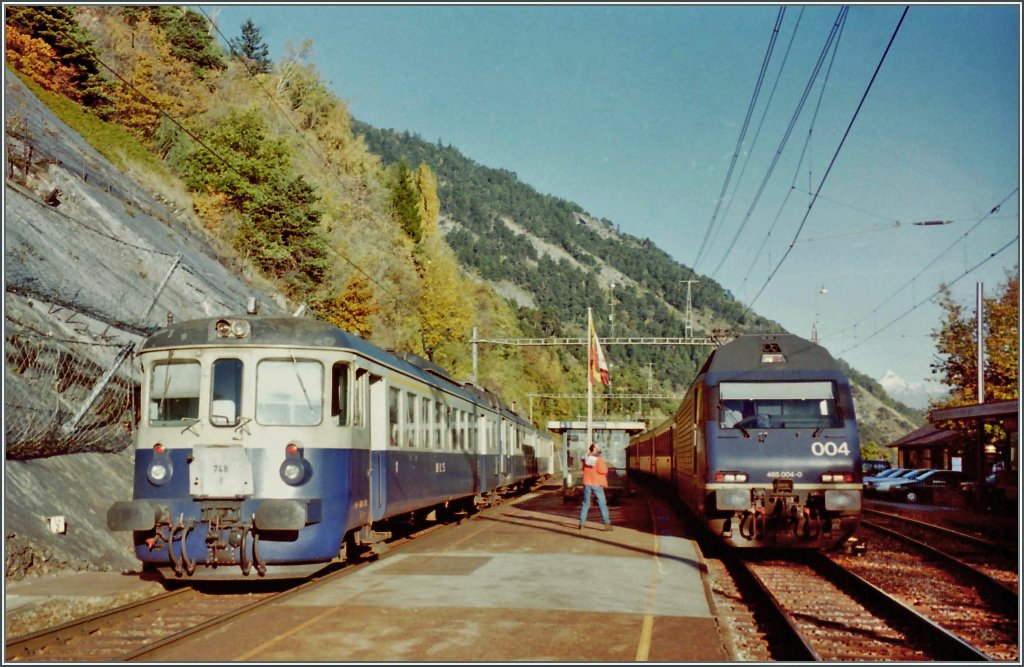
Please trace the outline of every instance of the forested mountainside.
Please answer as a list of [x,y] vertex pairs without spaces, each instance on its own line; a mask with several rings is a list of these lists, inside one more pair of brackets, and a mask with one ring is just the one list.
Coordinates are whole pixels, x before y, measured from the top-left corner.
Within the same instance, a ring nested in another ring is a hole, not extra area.
[[[535,336],[582,336],[586,307],[592,307],[602,336],[683,336],[687,298],[687,280],[694,280],[691,299],[694,336],[786,330],[778,323],[753,313],[741,319],[744,309],[720,284],[677,262],[650,241],[619,232],[612,221],[593,218],[577,204],[540,193],[520,181],[514,172],[482,166],[450,146],[427,142],[414,134],[380,129],[355,120],[352,128],[385,163],[427,164],[436,175],[441,211],[440,226],[461,264],[520,306],[521,324]],[[645,391],[647,363],[658,368],[655,391],[679,391],[689,383],[708,351],[699,347],[623,346],[606,350],[626,391]],[[921,424],[921,413],[891,398],[876,381],[841,362],[858,388],[858,402],[864,402],[863,441],[885,443],[912,424]]]

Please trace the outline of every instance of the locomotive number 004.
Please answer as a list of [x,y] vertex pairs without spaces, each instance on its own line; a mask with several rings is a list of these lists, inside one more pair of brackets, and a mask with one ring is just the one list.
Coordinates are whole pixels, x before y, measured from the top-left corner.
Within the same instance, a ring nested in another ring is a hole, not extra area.
[[834,456],[838,455],[849,456],[850,454],[848,443],[844,442],[838,444],[833,442],[826,442],[814,441],[811,446],[813,456]]

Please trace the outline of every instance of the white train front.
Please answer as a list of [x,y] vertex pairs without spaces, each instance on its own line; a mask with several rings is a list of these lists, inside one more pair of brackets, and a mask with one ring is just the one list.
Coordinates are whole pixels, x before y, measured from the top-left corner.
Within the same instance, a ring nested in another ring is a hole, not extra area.
[[389,536],[388,520],[426,515],[431,511],[466,512],[497,494],[553,473],[553,440],[509,409],[491,392],[452,380],[441,368],[412,354],[399,357],[328,324],[306,319],[245,316],[192,320],[168,326],[143,341],[138,356],[143,375],[136,443],[133,500],[115,502],[107,514],[111,530],[133,530],[137,558],[169,579],[302,578],[335,561],[353,557],[354,551],[375,548]]

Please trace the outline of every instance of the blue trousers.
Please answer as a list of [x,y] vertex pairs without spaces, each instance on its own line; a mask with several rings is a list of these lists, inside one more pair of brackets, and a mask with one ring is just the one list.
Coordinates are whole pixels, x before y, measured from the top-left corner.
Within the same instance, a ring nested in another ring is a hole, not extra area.
[[583,490],[583,502],[580,515],[580,523],[582,524],[586,522],[590,506],[592,493],[596,497],[602,520],[605,525],[610,525],[610,520],[603,487],[594,485],[584,485]]

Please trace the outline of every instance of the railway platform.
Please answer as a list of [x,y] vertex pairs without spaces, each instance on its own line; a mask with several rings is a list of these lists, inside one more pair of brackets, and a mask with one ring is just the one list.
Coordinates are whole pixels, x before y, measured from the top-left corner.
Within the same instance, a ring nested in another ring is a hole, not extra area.
[[171,662],[195,660],[276,662],[287,661],[461,662],[465,661],[596,662],[655,661],[721,662],[734,659],[727,639],[721,635],[702,576],[704,569],[699,552],[671,511],[640,488],[610,508],[614,531],[604,532],[596,506],[591,508],[591,521],[582,531],[578,527],[579,500],[563,501],[559,480],[510,503],[487,509],[457,526],[430,532],[358,570],[302,591],[197,636],[147,655],[147,660]]

